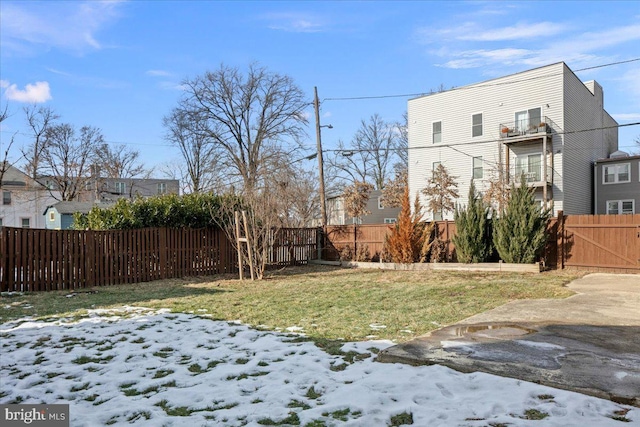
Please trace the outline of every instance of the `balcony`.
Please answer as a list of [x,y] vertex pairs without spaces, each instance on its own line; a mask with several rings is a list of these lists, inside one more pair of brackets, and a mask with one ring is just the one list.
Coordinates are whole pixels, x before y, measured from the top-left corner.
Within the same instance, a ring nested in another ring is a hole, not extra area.
[[524,173],[526,182],[529,187],[539,188],[552,185],[553,170],[551,166],[547,166],[547,173],[543,175],[543,167],[540,165],[521,166],[511,167],[509,171],[510,176],[518,187],[520,183],[520,176]]
[[[499,134],[501,139],[506,140],[513,139],[513,142],[524,140],[537,139],[550,134],[552,121],[548,117],[544,117],[541,121],[537,120],[532,123],[529,119],[510,122],[504,122],[499,125]],[[505,143],[509,143],[511,141],[504,141]]]

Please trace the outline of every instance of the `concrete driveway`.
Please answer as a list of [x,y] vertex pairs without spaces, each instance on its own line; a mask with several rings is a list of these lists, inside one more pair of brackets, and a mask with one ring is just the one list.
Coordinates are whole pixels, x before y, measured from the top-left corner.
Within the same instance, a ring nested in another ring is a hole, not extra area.
[[441,364],[463,372],[480,371],[580,392],[640,407],[640,275],[598,274],[587,275],[567,285],[577,294],[565,299],[513,301],[490,311],[473,316],[457,324],[440,329],[427,335],[385,350],[377,357],[380,362],[399,362],[413,364]]

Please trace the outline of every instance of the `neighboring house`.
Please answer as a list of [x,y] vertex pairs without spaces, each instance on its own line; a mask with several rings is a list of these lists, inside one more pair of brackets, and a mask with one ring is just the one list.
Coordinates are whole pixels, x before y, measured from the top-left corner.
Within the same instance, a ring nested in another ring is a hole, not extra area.
[[[520,73],[409,100],[408,104],[409,168],[409,187],[411,196],[420,193],[422,206],[427,206],[427,201],[421,190],[425,188],[435,166],[441,162],[456,179],[460,196],[456,203],[466,204],[469,185],[472,177],[480,193],[488,188],[490,180],[501,173],[511,179],[518,179],[523,172],[529,185],[535,188],[535,196],[542,206],[550,207],[555,215],[561,209],[567,214],[592,214],[592,167],[594,160],[606,157],[618,148],[617,122],[603,109],[603,89],[596,81],[582,82],[565,63],[561,62]],[[433,219],[438,216],[429,211],[425,219]],[[453,212],[444,214],[444,219],[453,219]]]
[[47,207],[44,213],[46,229],[63,230],[72,228],[73,222],[73,215],[77,212],[86,214],[94,207],[107,208],[113,205],[112,203],[81,202],[67,201],[61,201]]
[[360,221],[356,218],[348,216],[345,209],[343,196],[336,196],[327,198],[327,225],[344,225],[356,223],[361,224],[372,224],[395,223],[401,208],[392,208],[383,206],[381,199],[382,194],[381,190],[372,190],[366,209],[371,213],[360,218]]
[[45,223],[42,213],[45,207],[56,201],[44,186],[13,166],[8,165],[2,168],[5,169],[0,186],[0,191],[2,194],[2,201],[0,205],[0,226],[30,228],[45,228]]
[[631,156],[621,151],[616,151],[607,158],[594,161],[594,214],[631,214],[640,213],[640,155]]
[[79,201],[113,201],[121,198],[134,199],[137,197],[149,197],[166,194],[179,194],[179,181],[170,179],[132,178],[95,178],[88,181],[85,186],[85,191],[82,192],[78,198]]

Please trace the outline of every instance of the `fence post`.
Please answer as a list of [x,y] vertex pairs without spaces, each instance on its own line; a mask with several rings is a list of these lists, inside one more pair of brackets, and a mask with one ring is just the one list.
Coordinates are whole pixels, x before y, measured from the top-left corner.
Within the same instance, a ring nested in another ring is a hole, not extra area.
[[561,270],[564,269],[564,263],[565,241],[565,219],[564,215],[563,210],[559,210],[557,214],[557,268]]
[[323,248],[323,244],[324,232],[322,228],[317,228],[316,231],[316,243],[317,259],[322,261],[323,257],[323,253],[322,255]]

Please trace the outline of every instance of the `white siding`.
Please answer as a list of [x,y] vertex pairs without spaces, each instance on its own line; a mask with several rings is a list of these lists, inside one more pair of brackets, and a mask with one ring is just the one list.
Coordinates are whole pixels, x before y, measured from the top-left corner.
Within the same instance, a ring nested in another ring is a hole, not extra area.
[[[572,71],[566,68],[564,75],[564,114],[565,118],[564,127],[566,133],[563,152],[565,160],[562,166],[562,171],[565,190],[564,214],[589,214],[593,212],[592,199],[593,192],[592,165],[595,160],[608,157],[612,149],[617,149],[617,130],[602,130],[603,127],[618,124],[603,110],[603,92],[601,87],[597,82],[591,81],[586,84],[582,83]],[[596,129],[589,131],[585,129]]]
[[[426,180],[430,177],[433,161],[441,161],[450,173],[458,177],[460,198],[458,202],[465,204],[472,173],[472,157],[482,155],[486,166],[485,179],[489,177],[489,168],[499,162],[500,156],[504,154],[504,147],[500,138],[500,123],[515,122],[515,112],[540,107],[542,116],[549,116],[558,126],[562,126],[562,100],[563,62],[473,85],[409,100],[408,107],[409,152],[409,188],[412,196],[425,187]],[[483,137],[472,138],[472,114],[483,113]],[[431,144],[431,122],[442,119],[442,144]],[[561,185],[553,194],[561,199]],[[560,138],[554,138],[554,149],[557,144],[562,145]],[[450,213],[444,217],[452,219],[454,214]],[[426,205],[426,200],[422,196],[421,202]],[[477,183],[482,189],[485,183]],[[431,219],[430,213],[426,218]]]
[[[457,179],[460,198],[458,202],[465,203],[472,174],[472,157],[481,155],[487,166],[484,182],[476,183],[479,188],[483,188],[489,175],[489,168],[500,160],[504,161],[505,148],[500,137],[500,124],[514,123],[516,112],[536,108],[541,108],[541,116],[550,119],[551,135],[547,148],[547,161],[552,170],[552,183],[547,196],[553,200],[553,213],[563,210],[568,214],[591,214],[592,184],[592,161],[606,156],[617,149],[617,129],[572,133],[572,131],[613,126],[617,124],[603,108],[603,90],[597,82],[582,83],[563,62],[532,70],[449,91],[412,99],[408,103],[409,159],[409,188],[412,196],[422,190],[431,174],[433,162],[440,161]],[[520,143],[509,145],[510,167],[515,168],[515,156],[528,153],[542,152],[542,144]],[[483,113],[483,137],[472,138],[472,114]],[[434,145],[431,140],[431,122],[442,120],[442,142]],[[450,212],[445,218],[453,219]],[[432,215],[428,214],[424,217],[430,219]],[[424,195],[421,200],[426,205]]]

